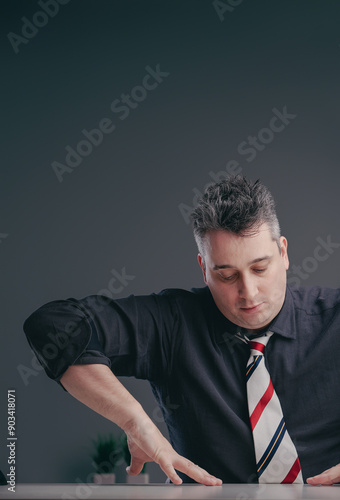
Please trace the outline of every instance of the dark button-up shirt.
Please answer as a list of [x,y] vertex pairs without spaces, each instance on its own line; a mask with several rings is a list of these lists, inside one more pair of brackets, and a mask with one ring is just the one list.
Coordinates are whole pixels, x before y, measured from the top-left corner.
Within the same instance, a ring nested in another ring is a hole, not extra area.
[[[26,320],[24,327],[29,343],[50,377],[58,382],[70,364],[104,363],[117,375],[132,376],[150,381],[154,394],[162,410],[172,445],[177,452],[226,482],[257,482],[255,456],[247,404],[246,383],[246,367],[250,353],[249,345],[237,335],[240,329],[224,317],[215,304],[208,288],[188,290],[171,289],[147,296],[131,296],[124,299],[113,300],[97,296],[51,302],[41,307]],[[283,410],[287,428],[299,454],[304,480],[340,462],[340,291],[317,287],[292,289],[288,287],[283,308],[269,327],[274,333],[266,349],[266,364]],[[184,481],[192,482],[187,476],[180,474]]]

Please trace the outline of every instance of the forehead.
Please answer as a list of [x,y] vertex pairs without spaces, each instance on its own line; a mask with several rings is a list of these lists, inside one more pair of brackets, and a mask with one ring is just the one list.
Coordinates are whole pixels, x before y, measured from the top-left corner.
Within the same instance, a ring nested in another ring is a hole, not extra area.
[[204,255],[206,260],[211,262],[211,264],[219,266],[226,265],[231,265],[237,267],[245,262],[249,262],[255,259],[263,257],[273,253],[277,245],[275,240],[273,240],[271,233],[267,225],[263,224],[259,228],[257,232],[248,236],[239,236],[224,230],[212,231],[207,232],[204,238]]

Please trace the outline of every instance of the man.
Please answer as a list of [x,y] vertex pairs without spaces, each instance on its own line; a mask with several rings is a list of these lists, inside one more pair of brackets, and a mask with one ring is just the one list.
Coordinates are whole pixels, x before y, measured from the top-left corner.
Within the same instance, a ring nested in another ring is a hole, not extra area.
[[[250,347],[270,338],[262,365],[273,389],[260,418],[271,418],[270,405],[276,400],[285,426],[282,434],[287,439],[299,469],[291,476],[293,468],[279,477],[278,469],[287,467],[287,448],[284,455],[270,445],[277,471],[269,482],[292,482],[301,478],[311,484],[332,484],[340,480],[340,404],[339,391],[340,369],[338,358],[340,350],[340,291],[316,287],[291,289],[286,286],[286,272],[289,266],[286,238],[281,236],[273,200],[267,188],[257,181],[253,183],[242,177],[233,177],[209,186],[192,215],[194,234],[199,250],[198,260],[207,287],[188,291],[173,289],[150,295],[111,300],[96,296],[52,302],[40,308],[25,321],[24,330],[33,349],[49,376],[80,401],[119,426],[126,432],[132,457],[129,474],[138,474],[146,461],[155,461],[174,484],[194,481],[208,485],[217,485],[223,482],[259,482],[261,473],[257,453],[262,444],[257,444],[250,409],[253,393],[260,392],[259,381],[251,392],[246,381],[258,357],[249,365]],[[140,405],[119,382],[115,375],[133,376],[149,380],[168,427],[171,445],[161,434]],[[260,438],[264,438],[269,424],[265,423]],[[275,434],[270,440],[277,446],[279,441]]]

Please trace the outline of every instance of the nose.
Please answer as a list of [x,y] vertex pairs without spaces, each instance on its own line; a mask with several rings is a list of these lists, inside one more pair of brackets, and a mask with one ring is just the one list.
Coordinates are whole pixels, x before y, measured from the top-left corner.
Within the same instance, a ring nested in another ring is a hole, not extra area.
[[252,303],[257,294],[258,290],[256,280],[256,278],[252,276],[242,276],[239,280],[239,287],[238,291],[240,298],[244,299],[250,303]]

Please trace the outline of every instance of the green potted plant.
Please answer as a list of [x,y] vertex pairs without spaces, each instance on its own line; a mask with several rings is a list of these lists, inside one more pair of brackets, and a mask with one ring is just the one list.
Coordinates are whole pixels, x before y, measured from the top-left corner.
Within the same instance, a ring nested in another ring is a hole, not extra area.
[[93,477],[93,482],[99,484],[115,484],[115,475],[114,470],[121,457],[122,452],[120,444],[111,433],[110,435],[103,437],[99,435],[96,440],[91,440],[95,449],[95,453],[91,456],[96,467],[96,471]]
[[[141,473],[135,476],[132,476],[128,474],[126,476],[126,483],[131,484],[145,484],[149,483],[149,475],[146,471],[146,463],[145,463],[141,472]],[[131,456],[127,441],[127,437],[125,433],[121,436],[121,443],[122,457],[125,462],[129,466],[131,462]]]

